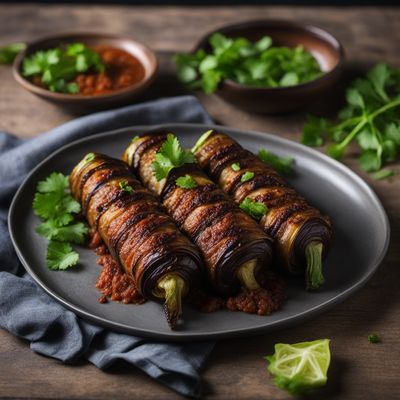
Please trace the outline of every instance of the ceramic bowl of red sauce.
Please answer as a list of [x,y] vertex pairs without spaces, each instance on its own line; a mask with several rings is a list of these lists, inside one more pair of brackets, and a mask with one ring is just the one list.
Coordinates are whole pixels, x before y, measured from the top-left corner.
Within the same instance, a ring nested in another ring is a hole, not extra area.
[[154,80],[157,72],[158,64],[155,53],[145,45],[127,37],[108,34],[84,33],[64,33],[40,39],[30,43],[25,50],[18,55],[14,62],[13,73],[15,78],[24,88],[46,100],[79,112],[109,108],[127,103],[144,92]]

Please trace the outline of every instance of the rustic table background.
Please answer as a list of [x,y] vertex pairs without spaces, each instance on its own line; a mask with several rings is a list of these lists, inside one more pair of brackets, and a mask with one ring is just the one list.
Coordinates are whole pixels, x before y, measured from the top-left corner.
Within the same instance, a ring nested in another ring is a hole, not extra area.
[[[349,299],[332,310],[299,326],[250,339],[233,339],[219,342],[203,370],[205,396],[214,399],[289,399],[286,393],[276,388],[267,373],[263,355],[272,353],[274,342],[295,342],[325,337],[330,338],[333,357],[327,386],[320,395],[325,399],[400,399],[400,296],[399,292],[400,272],[400,175],[377,183],[358,169],[352,153],[344,161],[371,184],[386,208],[392,226],[392,239],[388,254],[378,271],[366,286]],[[167,7],[162,8],[107,6],[10,5],[0,6],[0,45],[15,41],[26,41],[54,31],[99,29],[103,31],[126,34],[146,43],[158,52],[161,64],[160,75],[146,99],[185,93],[185,89],[176,81],[171,57],[175,52],[190,50],[196,41],[206,32],[224,24],[251,19],[270,18],[284,18],[317,24],[327,29],[337,36],[345,46],[347,59],[345,81],[377,62],[388,62],[400,68],[400,8],[384,8],[280,7],[274,6],[201,8]],[[70,366],[31,352],[27,343],[12,336],[5,331],[0,331],[0,398],[73,399],[140,399],[180,398],[176,394],[132,367],[121,363],[104,372],[85,362]],[[32,137],[74,117],[24,91],[14,81],[9,67],[0,66],[0,130],[12,132],[21,137]],[[198,94],[200,99],[214,119],[219,123],[234,127],[266,131],[298,141],[305,114],[301,113],[282,116],[268,116],[252,115],[235,109],[213,96],[209,97]],[[313,107],[313,112],[333,113],[340,103],[343,93],[341,86],[333,94]],[[377,331],[383,342],[377,345],[368,344],[367,335]],[[400,174],[400,165],[393,168]]]

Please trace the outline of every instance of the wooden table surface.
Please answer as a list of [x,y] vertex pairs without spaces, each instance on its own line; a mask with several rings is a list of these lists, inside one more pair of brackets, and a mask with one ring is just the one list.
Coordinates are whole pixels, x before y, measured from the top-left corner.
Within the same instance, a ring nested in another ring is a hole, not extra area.
[[[216,399],[290,399],[288,395],[274,386],[266,371],[266,364],[262,357],[271,353],[275,342],[294,342],[326,337],[331,339],[332,360],[328,384],[318,398],[331,399],[400,399],[400,206],[400,175],[385,181],[374,182],[358,168],[351,154],[344,161],[365,179],[375,190],[386,208],[391,223],[392,239],[388,254],[377,272],[364,288],[330,311],[299,326],[250,339],[232,339],[218,342],[203,371],[205,397]],[[185,90],[175,79],[171,56],[174,52],[190,50],[198,38],[207,31],[228,23],[259,18],[285,18],[317,24],[329,30],[344,43],[347,59],[345,80],[376,62],[384,61],[400,67],[400,8],[365,8],[247,7],[186,8],[182,7],[152,8],[148,7],[100,6],[0,5],[0,45],[19,40],[24,41],[58,30],[90,30],[100,26],[103,31],[128,34],[146,43],[158,52],[161,63],[160,77],[146,98],[183,94]],[[104,373],[84,361],[72,366],[32,353],[27,343],[12,336],[5,331],[0,331],[0,398],[75,399],[140,399],[180,398],[176,394],[127,364],[119,364]],[[31,137],[74,117],[24,91],[14,82],[9,67],[0,66],[0,130],[11,131],[21,137]],[[280,116],[252,115],[235,109],[215,97],[198,96],[215,121],[228,126],[266,131],[298,141],[304,117],[303,113]],[[342,97],[342,91],[339,87],[337,92],[314,107],[312,111],[334,112]],[[378,332],[383,342],[377,345],[370,345],[366,337],[372,332]],[[394,169],[400,173],[399,162]]]

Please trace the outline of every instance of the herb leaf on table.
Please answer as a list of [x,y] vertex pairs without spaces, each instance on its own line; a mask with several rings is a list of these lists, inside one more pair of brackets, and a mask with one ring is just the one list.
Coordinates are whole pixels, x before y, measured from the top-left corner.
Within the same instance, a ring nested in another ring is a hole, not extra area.
[[24,43],[14,43],[1,47],[0,48],[0,64],[12,64],[18,53],[22,51],[26,48],[26,44]]
[[381,168],[386,164],[397,160],[400,152],[400,69],[393,68],[385,64],[378,64],[371,69],[364,78],[360,78],[351,83],[346,93],[346,106],[338,113],[337,121],[333,122],[326,119],[310,116],[303,129],[302,143],[311,146],[321,146],[328,140],[334,143],[328,147],[328,154],[337,159],[341,159],[352,141],[356,141],[361,150],[359,161],[361,168],[368,172],[375,172],[372,176],[376,179],[383,179],[394,174],[391,170]]

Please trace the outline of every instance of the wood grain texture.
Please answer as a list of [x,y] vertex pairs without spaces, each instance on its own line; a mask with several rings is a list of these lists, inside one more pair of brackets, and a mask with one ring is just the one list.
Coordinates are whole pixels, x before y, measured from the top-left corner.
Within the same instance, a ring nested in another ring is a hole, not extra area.
[[[400,175],[383,181],[374,182],[358,168],[354,155],[351,151],[344,161],[365,179],[375,190],[386,208],[392,226],[392,240],[387,256],[378,271],[365,287],[350,298],[330,311],[299,326],[250,339],[236,339],[219,341],[203,372],[205,398],[214,399],[290,399],[285,393],[274,386],[266,371],[266,364],[261,356],[271,353],[275,342],[294,342],[325,337],[331,338],[333,356],[328,385],[316,398],[333,399],[400,399],[400,293],[398,289],[400,280]],[[364,8],[248,7],[189,8],[177,7],[160,8],[109,6],[0,5],[0,45],[12,41],[32,39],[57,30],[89,30],[101,26],[104,31],[128,34],[157,50],[161,63],[160,76],[151,90],[142,100],[185,93],[185,89],[175,80],[173,66],[170,60],[175,51],[188,51],[205,32],[227,23],[257,18],[284,18],[300,20],[322,26],[334,33],[344,44],[347,56],[346,73],[342,85],[328,98],[313,106],[311,111],[329,115],[335,112],[341,101],[345,82],[374,63],[384,61],[400,67],[400,51],[399,8]],[[75,399],[141,399],[179,398],[180,397],[132,367],[119,363],[104,373],[86,362],[71,366],[32,353],[27,343],[13,337],[5,331],[0,331],[0,398]],[[34,136],[74,117],[27,93],[14,82],[9,68],[0,66],[0,129],[16,133],[20,137]],[[217,122],[233,127],[266,131],[298,141],[305,113],[297,113],[284,116],[263,116],[249,114],[235,109],[213,96],[198,95],[206,108]],[[382,337],[382,343],[377,345],[368,344],[367,335],[375,331]],[[394,169],[400,174],[400,167],[398,162]]]

